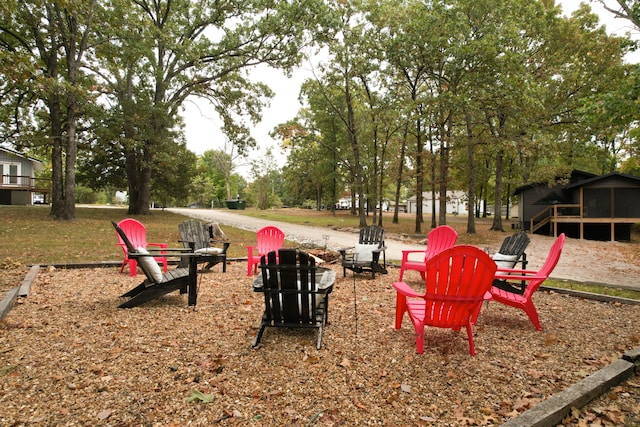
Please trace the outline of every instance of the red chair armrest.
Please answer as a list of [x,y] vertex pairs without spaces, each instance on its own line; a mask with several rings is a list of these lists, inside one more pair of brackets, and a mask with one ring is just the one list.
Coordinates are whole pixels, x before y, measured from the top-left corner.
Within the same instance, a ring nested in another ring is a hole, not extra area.
[[168,246],[168,244],[164,243],[147,243],[147,246],[153,246],[163,248],[167,248]]
[[409,286],[404,282],[394,282],[393,285],[397,292],[404,296],[417,298],[422,296],[422,295],[418,293]]
[[425,251],[423,250],[402,250],[402,261],[403,263],[407,261],[408,261],[408,257],[410,254],[417,253],[423,253],[424,255]]
[[531,275],[527,276],[528,275],[508,274],[497,274],[493,277],[496,279],[503,280],[527,281],[535,279],[540,279],[544,280],[546,278],[542,276]]

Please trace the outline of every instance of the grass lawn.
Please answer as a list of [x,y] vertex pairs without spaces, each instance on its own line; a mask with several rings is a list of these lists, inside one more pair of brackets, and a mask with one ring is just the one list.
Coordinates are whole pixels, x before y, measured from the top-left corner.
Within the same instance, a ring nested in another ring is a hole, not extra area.
[[[77,207],[75,221],[57,221],[49,217],[49,206],[0,206],[3,220],[0,224],[0,233],[4,237],[0,252],[0,270],[34,264],[66,264],[107,261],[120,261],[122,257],[121,249],[116,244],[116,235],[110,221],[119,221],[128,216],[126,207]],[[359,221],[347,211],[338,211],[334,217],[330,212],[300,209],[283,209],[262,211],[247,209],[236,213],[277,221],[335,228],[357,228]],[[161,210],[153,210],[151,215],[133,217],[144,223],[147,228],[147,241],[167,243],[171,247],[180,247],[178,225],[185,217]],[[482,246],[489,241],[501,240],[511,233],[511,221],[503,220],[505,232],[489,231],[492,218],[476,219],[477,234],[472,235],[466,234],[466,217],[447,217],[448,223],[459,232],[458,243]],[[423,239],[430,229],[430,220],[426,220],[419,235],[415,234],[415,218],[408,214],[401,214],[398,224],[392,224],[392,213],[384,213],[383,222],[387,234],[397,234],[410,238]],[[640,299],[639,291],[589,285],[568,281],[554,281],[546,283],[551,286],[635,299]],[[229,248],[228,257],[246,257],[245,246],[255,242],[255,233],[226,226],[222,229],[233,244]],[[370,215],[366,222],[371,223],[372,219]]]
[[[0,225],[0,232],[3,237],[3,243],[0,249],[0,263],[5,265],[14,263],[27,264],[49,264],[112,261],[122,261],[122,252],[117,243],[116,233],[111,224],[110,220],[119,221],[128,217],[126,208],[94,208],[80,207],[76,208],[76,221],[63,221],[53,220],[49,215],[49,206],[0,206],[0,212],[3,219]],[[185,217],[161,210],[154,210],[151,215],[139,216],[130,216],[144,223],[147,228],[147,241],[165,243],[172,247],[180,247],[178,225]],[[255,233],[236,229],[225,226],[224,231],[228,238],[235,243],[229,249],[229,257],[247,256],[243,245],[255,240]]]

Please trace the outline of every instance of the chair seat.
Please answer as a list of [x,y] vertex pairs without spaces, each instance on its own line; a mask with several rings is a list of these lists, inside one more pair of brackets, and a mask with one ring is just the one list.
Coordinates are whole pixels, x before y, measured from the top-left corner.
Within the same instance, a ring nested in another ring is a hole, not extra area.
[[501,302],[506,303],[510,302],[518,304],[523,304],[526,302],[526,298],[523,295],[506,291],[495,286],[491,286],[491,299]]
[[360,230],[358,243],[353,247],[339,250],[341,257],[341,264],[343,268],[343,276],[346,277],[347,268],[355,273],[371,272],[374,279],[376,273],[387,274],[386,263],[386,247],[384,243],[384,229],[376,225],[371,225]]

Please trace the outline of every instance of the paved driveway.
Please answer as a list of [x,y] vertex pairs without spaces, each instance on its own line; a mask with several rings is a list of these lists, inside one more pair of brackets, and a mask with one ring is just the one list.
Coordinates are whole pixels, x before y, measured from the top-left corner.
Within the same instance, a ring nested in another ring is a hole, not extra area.
[[[320,247],[326,246],[330,251],[354,246],[358,240],[358,234],[324,228],[273,221],[242,215],[229,210],[191,209],[171,208],[170,211],[179,214],[203,220],[209,222],[215,222],[241,229],[256,231],[267,225],[273,225],[284,231],[287,239],[301,243],[312,243]],[[406,244],[395,240],[385,239],[387,247],[386,253],[387,261],[395,261],[399,262],[402,258],[402,250],[424,250],[424,246]]]
[[[640,289],[640,257],[633,259],[626,257],[623,247],[630,243],[612,242],[603,242],[574,239],[567,239],[558,264],[550,276],[554,278],[614,285]],[[356,234],[324,228],[271,221],[242,215],[229,210],[189,209],[173,208],[169,211],[209,222],[217,222],[241,229],[256,231],[267,225],[274,225],[284,231],[287,239],[302,243],[312,243],[333,250],[354,246],[359,238]],[[528,269],[538,270],[545,261],[554,239],[550,237],[530,234],[531,242],[526,251],[529,262]],[[386,253],[387,261],[392,261],[399,265],[402,258],[402,250],[424,250],[424,246],[407,244],[403,242],[385,238],[387,249]]]

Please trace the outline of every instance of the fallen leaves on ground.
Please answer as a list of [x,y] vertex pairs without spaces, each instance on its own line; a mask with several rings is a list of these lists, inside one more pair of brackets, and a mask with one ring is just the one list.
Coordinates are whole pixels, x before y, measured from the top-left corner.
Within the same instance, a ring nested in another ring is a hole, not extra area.
[[[330,298],[329,325],[324,328],[322,350],[315,350],[317,331],[267,328],[258,348],[251,348],[263,312],[262,294],[254,293],[244,263],[230,263],[226,275],[216,266],[215,271],[199,275],[198,306],[188,308],[185,296],[176,292],[134,309],[117,309],[122,294],[143,280],[118,273],[118,269],[41,270],[28,298],[22,299],[0,325],[0,425],[252,425],[297,425],[336,426],[340,425],[491,426],[505,422],[606,365],[637,344],[640,313],[639,307],[596,302],[540,291],[534,299],[545,331],[537,332],[523,312],[495,303],[485,304],[474,332],[477,356],[470,356],[465,332],[430,328],[425,330],[425,353],[416,355],[414,329],[406,318],[400,331],[394,329],[395,294],[391,285],[398,275],[397,268],[372,280],[368,275],[356,276],[357,302],[354,306],[353,276],[342,278],[342,269],[334,266],[339,276]],[[565,425],[611,425],[638,419],[639,381],[637,377],[614,389],[585,410],[572,412],[565,420]],[[417,285],[419,276],[407,279]]]

